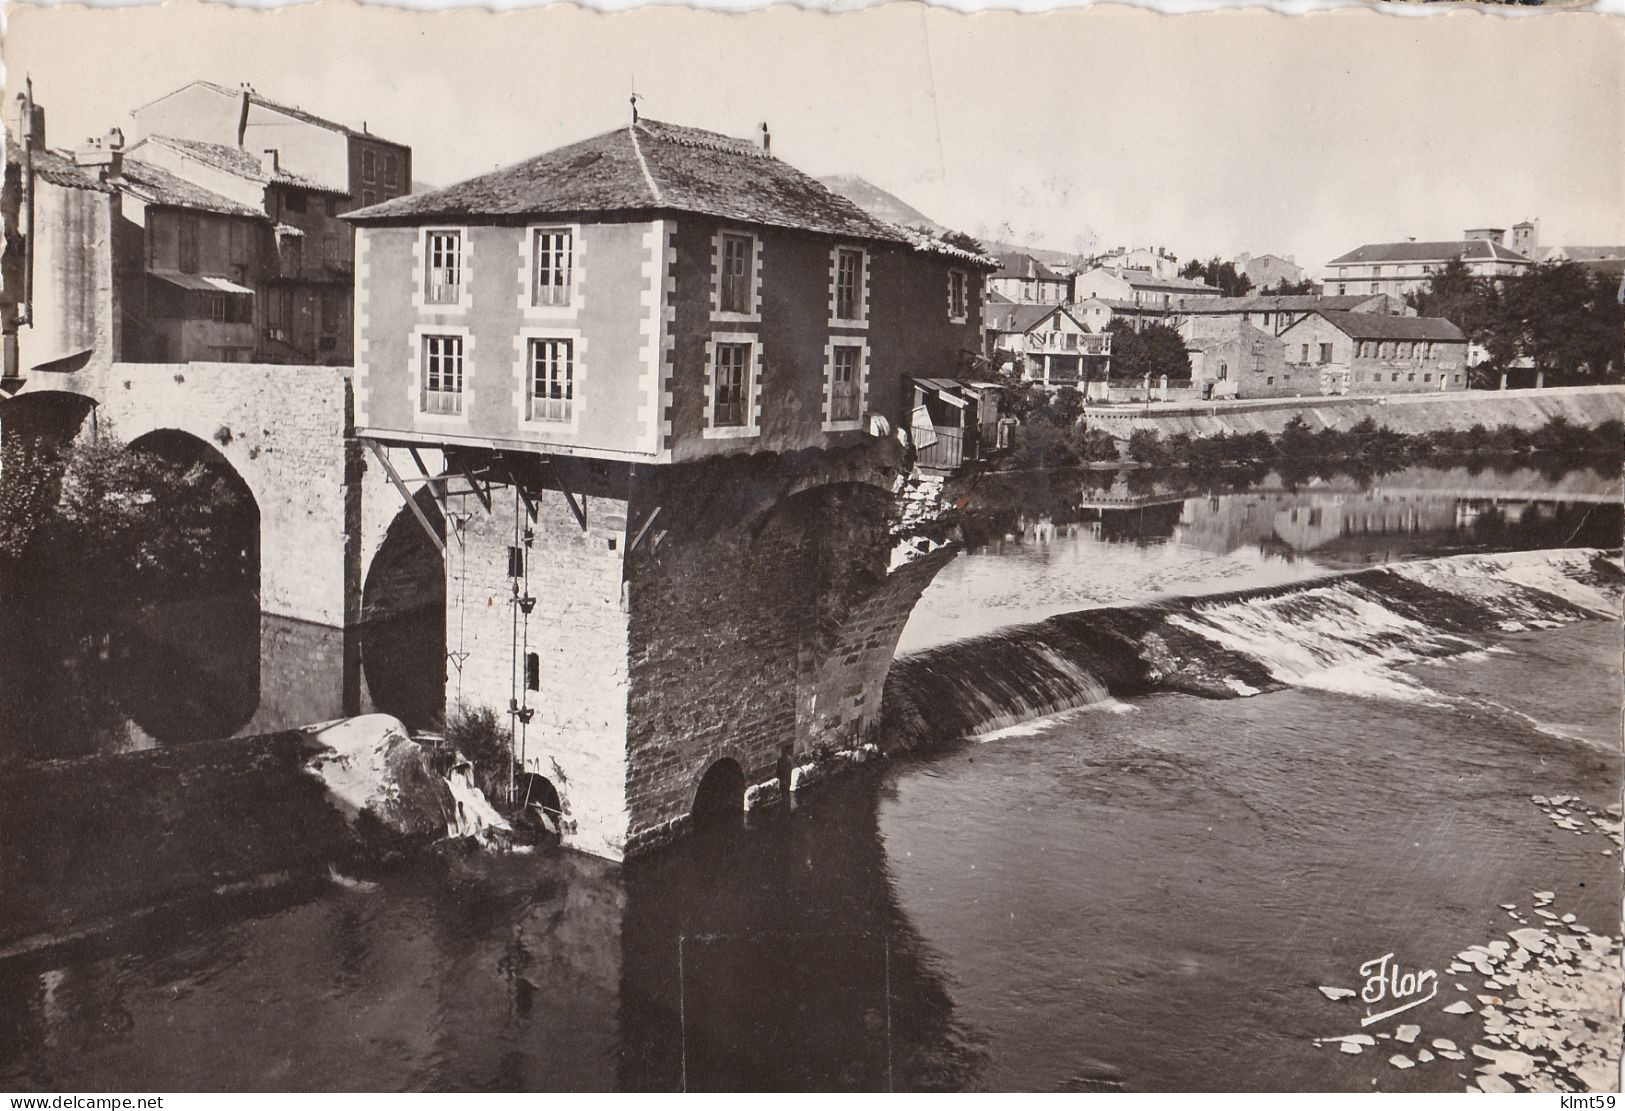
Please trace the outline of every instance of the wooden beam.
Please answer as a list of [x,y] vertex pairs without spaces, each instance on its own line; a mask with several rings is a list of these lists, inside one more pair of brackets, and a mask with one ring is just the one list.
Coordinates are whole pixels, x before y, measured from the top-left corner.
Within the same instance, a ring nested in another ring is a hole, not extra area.
[[562,471],[554,461],[550,460],[549,465],[558,483],[560,489],[567,501],[582,530],[586,531],[588,527],[585,501],[579,502],[569,488]]
[[660,513],[663,507],[657,505],[647,516],[627,549],[628,557],[636,549]]
[[472,491],[481,503],[488,516],[492,512],[491,496],[488,490],[482,489],[463,458],[459,455],[456,459],[457,467],[462,476],[469,484]]
[[446,549],[445,541],[439,534],[389,460],[383,448],[370,438],[364,441],[382,466],[386,474],[439,552],[444,556]]

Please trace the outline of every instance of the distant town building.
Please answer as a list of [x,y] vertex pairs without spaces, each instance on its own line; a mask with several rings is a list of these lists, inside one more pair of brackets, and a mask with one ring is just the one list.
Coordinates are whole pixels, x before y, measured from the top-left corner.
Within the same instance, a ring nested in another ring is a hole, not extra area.
[[1093,261],[1093,266],[1111,269],[1127,269],[1144,271],[1154,277],[1165,278],[1178,277],[1179,259],[1164,247],[1130,249],[1119,247],[1112,252],[1096,257]]
[[1283,375],[1292,377],[1298,392],[1327,394],[1421,392],[1466,389],[1467,338],[1456,325],[1445,319],[1320,309],[1303,317],[1279,336],[1286,348]]
[[1461,240],[1366,244],[1330,261],[1324,292],[1335,296],[1384,293],[1399,296],[1425,287],[1435,273],[1452,261],[1460,259],[1474,275],[1495,278],[1521,273],[1533,266],[1533,260],[1504,244],[1505,228],[1468,229]]
[[1159,277],[1147,271],[1122,268],[1097,267],[1075,277],[1073,283],[1073,298],[1075,302],[1095,298],[1132,304],[1151,312],[1166,312],[1180,308],[1195,298],[1219,296],[1220,289],[1198,280],[1176,277]]
[[1307,273],[1303,267],[1296,265],[1294,257],[1290,255],[1284,257],[1272,254],[1266,254],[1254,256],[1244,252],[1235,258],[1234,264],[1238,272],[1250,279],[1256,292],[1276,287],[1283,282],[1295,285],[1305,280]]
[[204,81],[194,81],[129,113],[135,141],[129,152],[148,163],[263,213],[275,225],[275,244],[257,271],[240,279],[253,287],[252,321],[256,336],[255,361],[349,365],[353,360],[353,229],[339,218],[351,210],[411,192],[412,154],[410,147],[267,98],[246,84],[234,89]]
[[981,353],[983,278],[997,262],[879,220],[754,144],[715,133],[646,119],[450,187],[392,200],[348,215],[357,228],[359,337],[363,347],[356,371],[357,431],[396,442],[461,443],[634,462],[673,463],[725,455],[851,445],[883,428],[908,428],[911,393],[904,381],[948,377]]
[[1256,295],[1234,298],[1209,298],[1188,300],[1180,311],[1181,317],[1237,317],[1273,335],[1278,335],[1309,313],[1322,310],[1383,313],[1393,315],[1416,315],[1415,311],[1398,298],[1388,294],[1361,294],[1348,296],[1284,295]]
[[1225,316],[1195,316],[1184,319],[1179,329],[1191,362],[1191,383],[1203,399],[1264,397],[1289,395],[1296,392],[1285,370],[1285,344],[1270,331],[1256,327],[1241,315]]
[[1012,303],[990,298],[987,308],[988,353],[990,358],[997,358],[1001,353],[1013,357],[1024,379],[1048,386],[1075,385],[1082,381],[1103,379],[1109,375],[1112,337],[1109,333],[1095,332],[1078,319],[1069,307]]
[[1016,303],[1031,304],[1060,304],[1069,301],[1072,295],[1069,277],[1051,268],[1029,254],[1010,254],[1000,257],[1000,268],[988,278],[988,290]]

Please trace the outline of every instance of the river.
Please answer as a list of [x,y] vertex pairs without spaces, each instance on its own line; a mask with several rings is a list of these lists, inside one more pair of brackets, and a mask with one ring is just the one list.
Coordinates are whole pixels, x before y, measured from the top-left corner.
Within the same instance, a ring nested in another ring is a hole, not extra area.
[[[1593,472],[1566,476],[1428,471],[1287,490],[1269,480],[1214,494],[1070,475],[990,483],[974,491],[968,532],[979,541],[929,588],[904,638],[913,651],[1082,609],[1265,586],[1284,587],[1278,600],[1179,617],[1215,645],[1241,646],[1292,682],[1258,696],[1218,701],[1174,692],[1115,697],[880,764],[770,814],[624,869],[575,855],[443,852],[359,883],[307,879],[184,915],[153,916],[76,944],[0,961],[0,1087],[33,1089],[609,1089],[1461,1090],[1484,1059],[1454,1060],[1428,1045],[1516,1045],[1485,1039],[1507,1015],[1477,998],[1517,979],[1450,970],[1464,951],[1531,924],[1569,937],[1575,980],[1601,999],[1619,999],[1618,623],[1549,611],[1452,632],[1457,650],[1433,652],[1439,637],[1394,618],[1357,643],[1337,630],[1341,613],[1376,619],[1369,590],[1291,592],[1298,581],[1418,557],[1619,544],[1619,495]],[[1365,1029],[1366,1004],[1320,991],[1363,986],[1362,964],[1385,957],[1407,970],[1434,972],[1440,998]],[[1585,1053],[1546,1057],[1523,1086],[1613,1084],[1602,1045],[1619,1045],[1617,1014],[1584,1030]],[[413,686],[379,672],[365,676],[369,693]],[[388,657],[423,666],[406,631]],[[295,712],[257,705],[243,722]],[[1315,1043],[1365,1032],[1373,1044]]]

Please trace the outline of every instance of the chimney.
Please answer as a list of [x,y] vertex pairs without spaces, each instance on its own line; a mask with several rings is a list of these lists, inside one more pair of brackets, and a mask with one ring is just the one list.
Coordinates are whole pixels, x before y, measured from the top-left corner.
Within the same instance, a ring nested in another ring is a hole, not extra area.
[[100,180],[105,181],[121,177],[124,138],[120,130],[114,127],[105,138],[88,137],[83,145],[74,152],[74,162],[81,167],[97,169]]
[[237,146],[241,148],[245,145],[246,129],[248,124],[251,100],[253,90],[249,84],[245,82],[240,86],[240,104],[237,131]]
[[764,121],[761,125],[761,145],[764,153],[771,153],[771,137],[768,124]]
[[267,157],[266,159],[269,163],[271,173],[276,174],[280,172],[279,150],[276,148],[266,148],[263,152]]
[[13,118],[9,121],[13,127],[13,132],[19,145],[29,150],[36,151],[44,150],[46,144],[44,107],[32,102],[25,94],[20,93],[16,96]]

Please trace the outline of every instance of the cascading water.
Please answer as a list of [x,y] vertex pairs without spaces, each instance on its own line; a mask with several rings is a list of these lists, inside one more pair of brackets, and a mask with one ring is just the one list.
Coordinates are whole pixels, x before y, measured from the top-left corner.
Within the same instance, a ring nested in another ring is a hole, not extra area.
[[882,727],[885,746],[901,750],[1005,728],[1024,721],[1128,695],[1168,689],[1224,699],[1295,685],[1361,695],[1430,700],[1438,698],[1400,665],[1490,649],[1490,640],[1498,634],[1618,615],[1624,573],[1615,557],[1592,548],[1438,558],[1276,588],[1116,609],[1085,610],[935,648],[897,660],[887,681]]
[[511,827],[486,798],[482,790],[475,785],[473,764],[466,760],[458,760],[448,772],[446,779],[452,798],[452,807],[447,816],[447,836],[452,838],[471,837],[484,841],[490,830],[510,831]]

